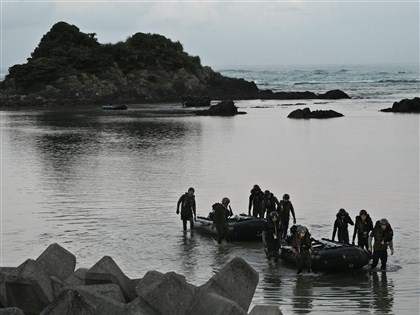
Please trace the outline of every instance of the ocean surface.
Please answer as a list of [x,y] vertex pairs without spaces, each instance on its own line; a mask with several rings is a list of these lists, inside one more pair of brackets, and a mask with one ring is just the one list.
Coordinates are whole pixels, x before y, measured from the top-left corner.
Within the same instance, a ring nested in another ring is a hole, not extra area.
[[[190,109],[183,109],[178,103],[130,105],[128,111],[108,112],[94,106],[1,111],[1,266],[17,266],[28,258],[36,258],[50,243],[57,242],[77,256],[77,267],[90,267],[105,255],[110,255],[130,278],[141,278],[148,270],[173,271],[183,274],[190,283],[201,285],[234,257],[241,256],[259,273],[259,281],[252,304],[278,304],[284,314],[419,314],[420,277],[419,238],[419,115],[384,113],[379,111],[404,98],[419,96],[419,65],[392,66],[222,67],[218,69],[224,75],[254,80],[260,88],[288,91],[311,91],[320,93],[337,88],[347,92],[352,100],[265,100],[236,101],[236,105],[248,114],[229,118],[193,116]],[[249,192],[255,183],[279,197],[288,192],[295,207],[298,223],[307,226],[313,236],[331,238],[335,215],[339,208],[345,208],[354,219],[361,209],[367,209],[374,221],[386,216],[394,230],[395,255],[389,257],[387,273],[364,270],[334,274],[314,273],[297,276],[295,267],[282,263],[267,262],[261,243],[234,242],[224,246],[217,246],[212,239],[190,230],[184,233],[180,219],[175,213],[177,200],[191,185],[196,189],[198,215],[206,216],[214,203],[226,196],[230,198],[234,213],[247,212]],[[346,116],[327,120],[291,120],[286,116],[296,108],[334,109]]]

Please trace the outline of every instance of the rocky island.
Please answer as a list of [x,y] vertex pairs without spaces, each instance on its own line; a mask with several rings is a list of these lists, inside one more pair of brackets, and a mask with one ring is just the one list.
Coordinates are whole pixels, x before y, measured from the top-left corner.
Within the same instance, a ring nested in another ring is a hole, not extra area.
[[0,84],[0,106],[73,105],[120,103],[134,103],[176,101],[181,102],[187,96],[209,97],[214,100],[237,99],[329,99],[350,98],[346,93],[336,90],[321,94],[310,92],[274,92],[270,90],[260,90],[255,83],[243,79],[226,77],[206,66],[202,66],[199,56],[192,56],[185,52],[181,43],[172,41],[162,35],[154,34],[137,33],[115,44],[100,44],[95,33],[83,33],[76,26],[63,22],[58,22],[44,35],[26,63],[15,65],[9,68],[9,73]]
[[390,108],[383,109],[380,111],[384,112],[405,113],[420,113],[420,97],[416,97],[412,99],[404,99],[398,102],[394,102],[393,106]]

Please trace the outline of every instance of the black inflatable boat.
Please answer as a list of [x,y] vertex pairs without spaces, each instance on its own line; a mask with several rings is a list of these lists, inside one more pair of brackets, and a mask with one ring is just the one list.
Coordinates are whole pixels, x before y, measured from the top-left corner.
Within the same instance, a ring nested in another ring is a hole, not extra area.
[[[229,233],[229,240],[244,241],[255,241],[262,240],[262,231],[264,230],[266,223],[265,219],[256,218],[252,216],[248,216],[244,214],[236,215],[228,219]],[[202,232],[215,238],[217,237],[217,233],[215,228],[211,228],[213,223],[211,219],[207,217],[202,217],[198,216],[197,221],[195,225],[196,230]]]
[[[312,238],[312,244],[314,251],[312,254],[312,269],[315,271],[344,271],[352,269],[360,269],[369,263],[370,257],[370,253],[363,249],[354,245],[344,244],[326,239],[317,240]],[[280,255],[281,259],[296,266],[296,259],[290,249],[291,245],[283,245],[281,248],[281,253]]]

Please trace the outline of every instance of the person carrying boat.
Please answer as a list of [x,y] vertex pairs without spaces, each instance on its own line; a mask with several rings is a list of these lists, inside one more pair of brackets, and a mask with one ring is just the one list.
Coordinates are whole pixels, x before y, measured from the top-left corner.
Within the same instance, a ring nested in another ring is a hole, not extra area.
[[373,250],[373,256],[371,268],[376,268],[380,258],[381,261],[381,270],[386,270],[386,266],[388,255],[387,250],[389,246],[390,251],[392,256],[394,254],[393,239],[393,230],[390,224],[387,219],[384,218],[376,222],[375,226],[369,237],[368,241],[369,247],[369,251],[372,252],[372,242],[374,239]]
[[363,209],[359,211],[359,216],[356,216],[355,221],[352,243],[354,246],[355,239],[357,234],[358,240],[358,246],[367,250],[368,250],[369,247],[368,242],[369,233],[373,230],[373,222],[366,210]]
[[254,185],[253,188],[250,193],[249,200],[248,215],[251,215],[251,208],[252,210],[252,214],[254,217],[258,217],[263,218],[263,208],[264,194],[259,186],[260,185]]
[[264,241],[267,247],[267,259],[269,260],[274,257],[274,261],[277,262],[279,257],[280,242],[281,234],[281,228],[280,224],[279,215],[277,212],[273,211],[268,215],[267,221],[266,230],[264,234]]
[[181,219],[183,222],[183,231],[187,230],[187,221],[191,222],[190,223],[190,228],[194,230],[194,221],[196,221],[196,209],[195,194],[194,196],[195,191],[193,187],[189,188],[187,192],[180,197],[178,201],[177,206],[176,214],[179,214],[179,209],[181,204]]
[[348,224],[353,225],[354,225],[354,223],[347,212],[345,211],[342,207],[336,215],[336,219],[334,224],[334,228],[332,236],[332,238],[333,242],[336,234],[337,233],[338,238],[338,242],[342,243],[349,244]]
[[293,224],[296,224],[296,219],[294,209],[292,204],[290,200],[290,196],[288,194],[284,194],[282,199],[279,204],[279,211],[281,220],[282,230],[282,239],[285,239],[287,234],[288,228],[289,227],[290,213],[291,213],[293,217]]
[[269,214],[274,211],[277,212],[279,211],[277,210],[280,206],[280,204],[278,200],[269,190],[265,190],[264,194],[263,207],[262,213],[264,218],[265,212],[267,212],[267,217],[265,218],[268,218]]
[[231,210],[229,206],[230,202],[230,198],[224,197],[221,203],[217,203],[213,205],[214,214],[213,215],[213,227],[216,227],[216,229],[218,237],[217,241],[220,245],[223,241],[228,241],[228,233],[229,231],[227,219],[231,213]]
[[291,250],[296,258],[296,262],[298,270],[297,273],[300,274],[305,266],[308,272],[311,272],[311,252],[313,251],[313,247],[312,247],[310,234],[306,227],[302,226],[298,226],[295,234],[292,240]]

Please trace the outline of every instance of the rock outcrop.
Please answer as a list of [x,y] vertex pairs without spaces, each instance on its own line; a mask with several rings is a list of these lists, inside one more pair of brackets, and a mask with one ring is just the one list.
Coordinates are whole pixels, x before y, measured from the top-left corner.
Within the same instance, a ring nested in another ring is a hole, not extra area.
[[[244,259],[236,257],[204,284],[198,287],[187,282],[184,276],[174,272],[162,273],[155,271],[148,271],[142,279],[129,279],[110,256],[105,256],[89,269],[83,268],[74,271],[75,256],[57,244],[52,244],[35,260],[29,259],[16,268],[0,268],[0,292],[2,307],[0,314],[83,315],[133,315],[137,314],[152,315],[172,314],[177,315],[220,315],[229,314],[236,315],[247,314],[259,280],[259,275]],[[279,308],[275,306],[256,305],[250,314],[266,314],[281,315]],[[57,283],[61,284],[54,290]],[[53,271],[52,266],[58,266]]]
[[231,100],[225,100],[215,105],[210,106],[210,108],[206,110],[198,111],[195,112],[196,115],[203,116],[234,116],[240,114],[247,114],[244,112],[240,112],[236,106],[235,106],[233,101]]
[[399,102],[394,102],[392,108],[383,109],[380,111],[385,112],[408,113],[420,113],[420,97],[416,97],[412,99],[404,99]]
[[[0,84],[0,106],[79,105],[118,103],[122,104],[173,101],[182,102],[182,96],[193,95],[193,101],[184,102],[186,106],[209,106],[207,96],[212,99],[269,99],[349,98],[346,94],[340,91],[331,91],[320,95],[309,92],[273,92],[269,90],[260,91],[255,83],[239,78],[228,78],[206,66],[202,66],[199,56],[191,56],[185,52],[181,43],[173,41],[157,34],[136,33],[125,41],[114,44],[100,44],[93,33],[83,33],[75,26],[59,21],[44,35],[26,63],[12,66],[5,78]],[[198,101],[194,100],[194,95],[198,97]]]
[[311,118],[322,119],[340,117],[344,116],[344,115],[335,111],[331,110],[320,110],[312,111],[308,108],[303,108],[305,109],[298,109],[292,112],[287,116],[288,118],[301,119],[309,119]]

